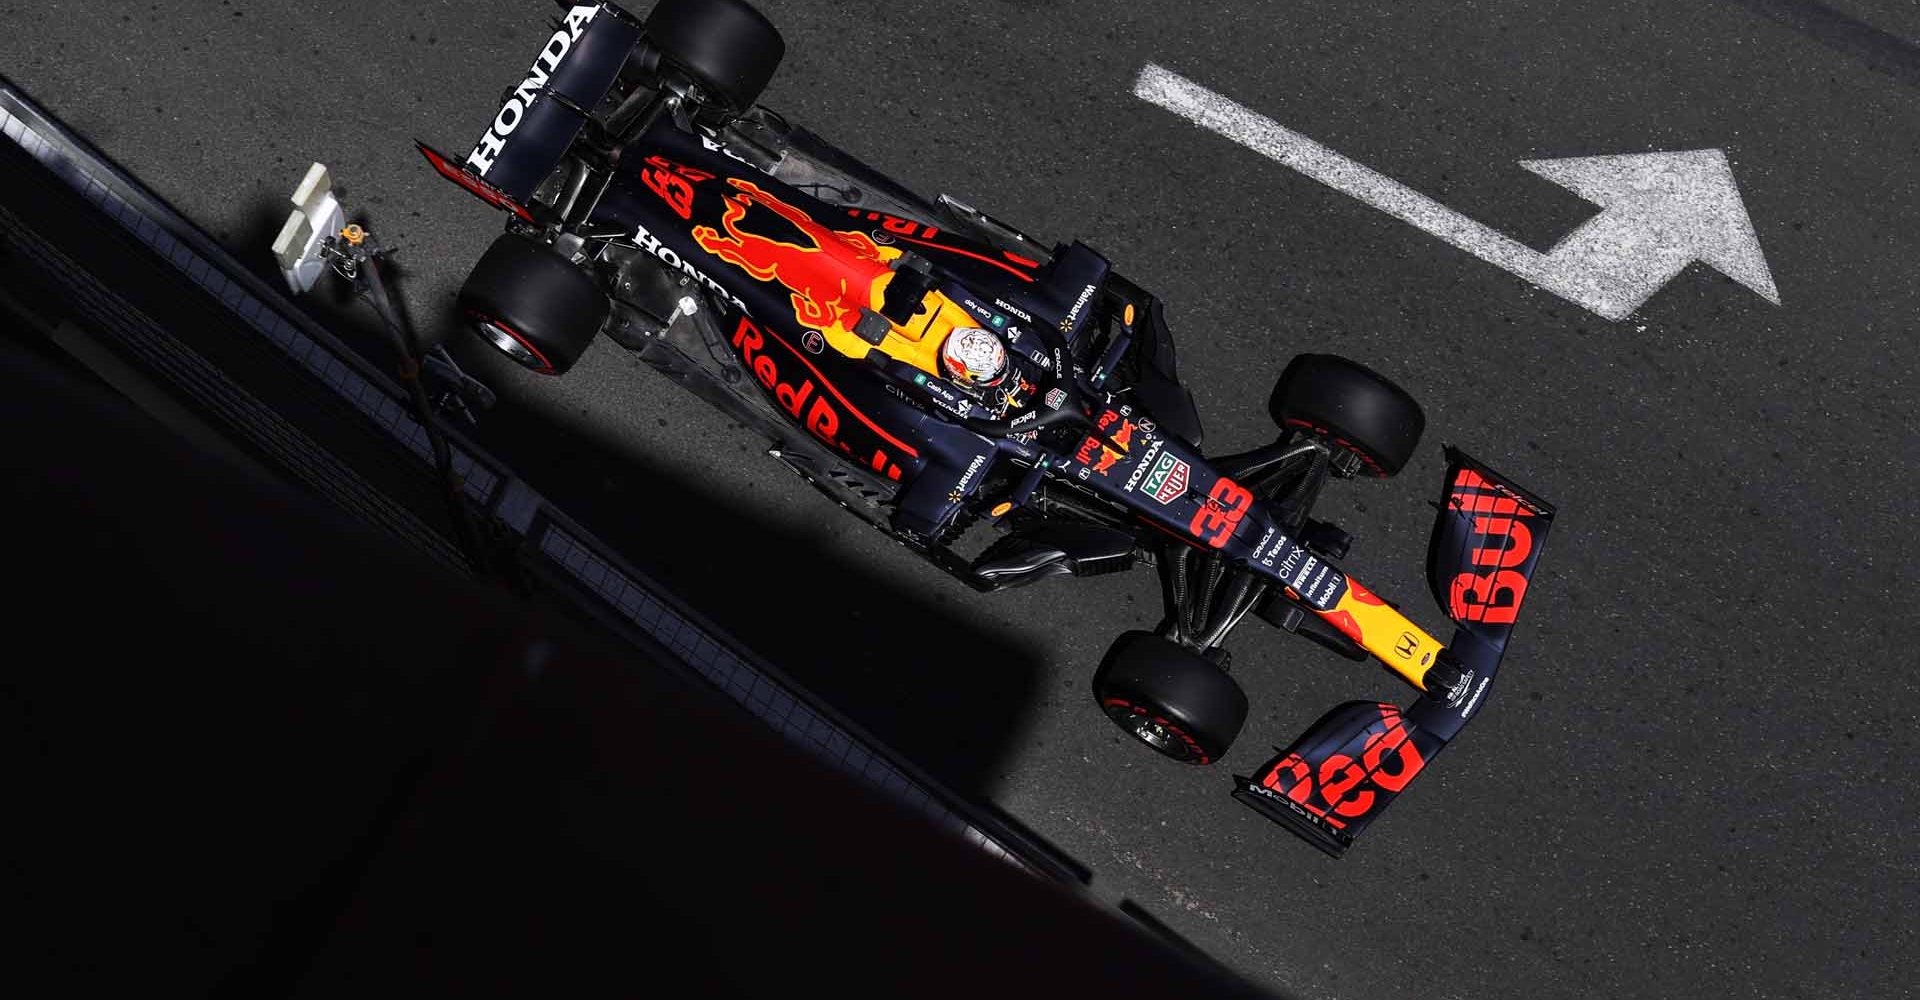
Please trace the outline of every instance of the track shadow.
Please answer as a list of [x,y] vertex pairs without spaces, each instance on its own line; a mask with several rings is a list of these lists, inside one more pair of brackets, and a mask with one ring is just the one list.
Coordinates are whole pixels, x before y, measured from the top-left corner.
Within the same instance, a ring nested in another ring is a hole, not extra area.
[[[533,485],[643,571],[671,587],[684,601],[885,741],[963,792],[988,792],[1037,697],[1042,654],[978,627],[808,533],[775,522],[759,510],[654,463],[623,457],[593,428],[547,418],[502,400],[474,435]],[[688,511],[698,511],[700,524],[727,526],[725,531],[689,533]],[[822,499],[818,504],[820,518],[846,516]],[[787,474],[769,458],[766,475]],[[794,571],[770,572],[774,564]]]
[[[535,412],[505,395],[467,434],[643,572],[670,586],[683,600],[849,717],[959,791],[987,794],[1038,698],[1042,652],[986,631],[811,535],[794,531],[710,486],[616,448],[604,429]],[[371,312],[332,280],[300,301],[303,309],[384,370],[393,371],[394,353]],[[261,277],[281,282],[269,256],[254,249],[269,245],[284,215],[279,203],[264,203],[249,215],[238,253]],[[428,342],[458,327],[451,301],[442,314],[412,317]],[[488,348],[451,335],[446,345],[470,372],[485,371],[476,361]],[[689,510],[701,511],[703,523],[729,526],[693,539],[684,527]],[[805,568],[802,578],[767,573],[768,553],[779,553],[780,565]],[[394,288],[404,289],[404,266],[387,271]],[[823,500],[819,517],[840,516]],[[787,475],[768,459],[766,475]],[[706,405],[688,394],[685,406]]]

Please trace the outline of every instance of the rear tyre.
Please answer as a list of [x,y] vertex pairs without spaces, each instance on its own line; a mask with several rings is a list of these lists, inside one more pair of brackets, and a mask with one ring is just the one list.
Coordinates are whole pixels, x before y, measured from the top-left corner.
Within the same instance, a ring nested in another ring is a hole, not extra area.
[[724,113],[737,114],[751,108],[774,74],[784,54],[785,43],[771,21],[743,0],[659,0],[645,21],[645,36],[666,61],[686,73]]
[[1333,444],[1357,455],[1366,472],[1382,478],[1396,474],[1406,464],[1416,449],[1424,429],[1424,413],[1410,394],[1373,370],[1340,356],[1304,353],[1293,358],[1276,383],[1270,401],[1270,414],[1282,429],[1304,428],[1329,438]]
[[1237,682],[1207,659],[1162,637],[1143,631],[1128,631],[1113,643],[1094,678],[1093,692],[1103,711],[1123,730],[1167,757],[1197,766],[1211,763],[1225,754],[1244,724],[1249,703]]
[[593,277],[543,244],[509,233],[499,236],[471,271],[458,296],[459,309],[477,334],[515,362],[539,374],[561,375],[579,359],[609,316],[610,302]]

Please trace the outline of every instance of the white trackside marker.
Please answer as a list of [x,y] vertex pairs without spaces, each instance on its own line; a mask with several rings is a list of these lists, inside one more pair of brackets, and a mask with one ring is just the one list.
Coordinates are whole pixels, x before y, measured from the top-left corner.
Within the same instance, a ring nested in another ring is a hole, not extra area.
[[1717,149],[1523,161],[1519,165],[1576,193],[1603,209],[1543,254],[1263,116],[1159,66],[1148,63],[1137,78],[1135,96],[1173,112],[1416,227],[1609,320],[1622,320],[1697,259],[1778,305],[1781,300],[1723,152]]

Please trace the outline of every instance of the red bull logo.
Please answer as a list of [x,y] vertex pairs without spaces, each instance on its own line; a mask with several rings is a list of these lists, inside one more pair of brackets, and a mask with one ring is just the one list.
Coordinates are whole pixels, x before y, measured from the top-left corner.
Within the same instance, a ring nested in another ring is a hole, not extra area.
[[1260,784],[1285,797],[1337,829],[1345,828],[1347,819],[1364,816],[1376,807],[1376,792],[1399,793],[1426,764],[1426,759],[1411,738],[1397,705],[1378,703],[1378,717],[1363,729],[1364,738],[1356,749],[1350,741],[1346,750],[1358,750],[1357,757],[1335,751],[1316,764],[1298,752],[1289,753],[1268,771]]
[[[1117,451],[1096,437],[1088,436],[1082,442],[1075,454],[1075,460],[1092,467],[1094,471],[1104,476],[1124,457],[1125,451]],[[1130,449],[1134,431],[1138,425],[1132,421],[1123,419],[1118,412],[1109,410],[1102,413],[1097,422],[1097,427],[1103,431],[1110,431],[1109,440],[1123,449]]]
[[1448,613],[1458,621],[1513,624],[1525,596],[1529,580],[1522,568],[1534,548],[1533,533],[1527,522],[1535,513],[1531,506],[1502,493],[1471,469],[1461,469],[1456,476],[1449,502],[1452,509],[1473,514],[1472,533],[1478,544],[1470,552],[1471,569],[1455,574],[1449,588]]
[[[722,260],[744,270],[758,280],[778,282],[790,292],[795,316],[800,324],[824,331],[831,329],[847,331],[858,321],[860,310],[873,304],[876,284],[891,274],[887,262],[901,254],[897,249],[883,248],[863,232],[833,230],[747,179],[728,178],[736,193],[724,196],[725,209],[719,231],[709,226],[696,226],[691,233],[698,246]],[[792,225],[806,243],[791,243],[741,229],[750,208],[758,204]]]
[[777,405],[821,442],[838,449],[849,458],[894,481],[902,479],[902,466],[918,456],[918,452],[910,445],[888,433],[851,402],[808,360],[773,330],[764,330],[742,315],[730,340],[740,359]]

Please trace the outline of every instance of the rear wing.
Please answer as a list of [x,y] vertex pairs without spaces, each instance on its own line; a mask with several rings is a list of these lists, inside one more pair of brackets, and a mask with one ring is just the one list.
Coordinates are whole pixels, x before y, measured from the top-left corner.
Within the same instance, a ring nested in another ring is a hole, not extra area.
[[[437,170],[500,207],[510,207],[484,193],[490,190],[501,194],[513,204],[522,205],[562,160],[592,114],[612,88],[641,35],[641,27],[615,6],[597,4],[576,4],[552,22],[553,31],[521,78],[508,90],[497,113],[454,173],[444,168],[451,160],[434,163]],[[460,171],[482,182],[479,186],[459,180]]]
[[1554,508],[1463,453],[1448,447],[1446,485],[1429,545],[1427,576],[1434,598],[1457,626],[1445,652],[1463,674],[1451,691],[1422,695],[1407,710],[1391,703],[1347,702],[1326,713],[1290,746],[1248,777],[1235,776],[1234,797],[1337,858],[1486,704],[1554,517]]

